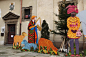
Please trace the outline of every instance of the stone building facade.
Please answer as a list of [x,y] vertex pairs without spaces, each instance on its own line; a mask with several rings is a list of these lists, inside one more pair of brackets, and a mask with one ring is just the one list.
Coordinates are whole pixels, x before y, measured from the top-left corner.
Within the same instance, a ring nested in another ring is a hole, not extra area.
[[[9,44],[10,44],[9,40],[11,39],[11,40],[13,39],[8,37],[8,36],[12,36],[11,37],[15,35],[19,35],[20,23],[20,14],[21,4],[21,0],[0,0],[0,13],[1,11],[0,16],[1,14],[0,20],[0,45]],[[28,29],[27,29],[29,21],[30,21],[30,19],[28,20],[23,17],[25,17],[24,13],[25,15],[25,9],[30,9],[30,16],[35,15],[38,17],[36,18],[40,17],[42,21],[43,20],[47,20],[46,21],[48,24],[50,29],[52,30],[56,29],[55,27],[54,20],[58,20],[58,17],[53,14],[55,13],[59,14],[59,10],[58,12],[59,8],[58,5],[62,3],[63,0],[22,0],[22,17],[21,28],[21,32],[26,32],[28,35]],[[65,3],[73,3],[78,6],[79,12],[80,12],[84,10],[86,10],[85,4],[86,2],[86,0],[66,0],[67,2]],[[54,35],[50,33],[50,40],[53,41],[56,46],[59,47],[61,43],[62,42],[61,37],[60,35]],[[15,28],[14,31],[15,29],[15,33],[16,34],[10,35],[9,31],[9,27],[11,27]],[[14,10],[11,11],[10,9],[9,11],[9,7],[11,3],[14,3]],[[83,42],[83,35],[79,40],[79,41],[81,45],[79,46],[82,46]],[[3,37],[1,34],[2,33],[2,29],[4,26],[5,31]],[[41,34],[39,30],[38,33],[38,38],[40,39]],[[27,35],[24,39],[28,40],[28,39]],[[82,28],[81,26],[80,29]]]

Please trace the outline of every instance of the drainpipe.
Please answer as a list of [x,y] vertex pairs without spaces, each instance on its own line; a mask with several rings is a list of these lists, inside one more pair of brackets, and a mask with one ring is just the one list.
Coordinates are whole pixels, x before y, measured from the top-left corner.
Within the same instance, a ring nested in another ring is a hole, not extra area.
[[21,35],[21,25],[22,13],[22,0],[21,1],[21,3],[20,7],[21,5],[20,12],[20,28],[19,35]]

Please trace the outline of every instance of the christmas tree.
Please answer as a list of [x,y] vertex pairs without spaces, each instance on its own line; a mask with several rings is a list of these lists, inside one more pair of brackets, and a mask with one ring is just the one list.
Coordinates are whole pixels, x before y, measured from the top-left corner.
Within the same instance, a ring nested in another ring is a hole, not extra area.
[[[71,16],[71,14],[67,14],[67,9],[65,8],[69,5],[74,5],[74,3],[67,3],[63,2],[62,4],[59,4],[59,14],[60,15],[54,14],[58,17],[59,21],[54,21],[56,25],[56,30],[54,30],[50,31],[54,34],[62,35],[62,39],[65,39],[65,42],[66,44],[69,39],[67,36],[67,30],[68,32],[67,23],[67,18]],[[57,32],[58,31],[60,32]]]
[[48,23],[47,25],[46,20],[43,20],[41,33],[41,38],[49,39],[49,32],[48,29],[49,31]]

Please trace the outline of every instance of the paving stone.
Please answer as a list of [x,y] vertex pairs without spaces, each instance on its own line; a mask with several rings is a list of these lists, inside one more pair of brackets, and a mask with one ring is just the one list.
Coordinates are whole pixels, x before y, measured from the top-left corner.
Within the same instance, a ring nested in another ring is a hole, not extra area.
[[2,52],[4,51],[0,52],[0,56],[7,56],[8,55],[7,52]]
[[39,55],[39,53],[37,53],[31,52],[33,53],[29,53],[26,55],[30,55],[35,56]]
[[50,56],[48,57],[60,57],[62,56],[52,55]]
[[39,54],[39,56],[46,56],[44,57],[49,56],[50,56],[50,54]]
[[18,53],[14,55],[18,56],[22,56],[28,54],[26,53]]
[[6,56],[2,55],[2,56],[0,54],[0,57],[7,57],[9,56]]
[[[34,56],[37,57],[46,57],[44,56]],[[45,56],[48,57],[50,56]]]
[[[30,54],[35,52],[27,52],[26,53]],[[25,53],[25,52],[24,52],[24,53]]]
[[33,56],[33,57],[38,55],[33,55],[27,54],[24,56]]
[[9,54],[0,54],[0,56],[9,56]]
[[[21,50],[18,50],[12,49],[12,46],[3,46],[1,47],[0,45],[0,52],[2,52],[0,55],[0,57],[64,57],[64,53],[60,53],[60,56],[47,54],[43,54],[34,52],[21,52]],[[5,52],[7,53],[4,53]]]
[[22,57],[20,56],[10,55],[12,56],[7,56],[10,57]]
[[23,57],[34,57],[36,56],[27,55],[25,56],[20,56]]

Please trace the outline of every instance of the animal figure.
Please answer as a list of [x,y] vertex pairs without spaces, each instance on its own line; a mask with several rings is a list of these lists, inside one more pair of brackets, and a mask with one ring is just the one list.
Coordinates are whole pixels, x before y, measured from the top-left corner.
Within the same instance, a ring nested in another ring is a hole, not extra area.
[[31,50],[31,47],[33,47],[35,51],[37,47],[37,45],[33,43],[29,43],[25,40],[24,40],[20,43],[26,45],[21,49],[27,49]]
[[55,47],[54,47],[53,43],[49,40],[44,38],[40,38],[38,43],[39,45],[39,51],[37,52],[40,52],[40,47],[41,45],[44,51],[44,46],[47,46],[47,53],[49,48],[49,51],[51,47],[52,49],[55,53],[56,54],[57,54],[57,50],[59,50]]
[[24,32],[23,31],[22,35],[15,35],[14,37],[13,48],[15,43],[16,46],[17,42],[19,42],[19,47],[24,37],[28,35]]

